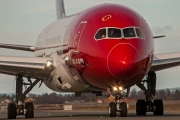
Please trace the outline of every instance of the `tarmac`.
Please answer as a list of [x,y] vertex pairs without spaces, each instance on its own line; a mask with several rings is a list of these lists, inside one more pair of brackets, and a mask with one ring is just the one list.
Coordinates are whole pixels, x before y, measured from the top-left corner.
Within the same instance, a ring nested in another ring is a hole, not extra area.
[[[31,119],[32,120],[110,120],[114,119],[117,120],[117,119],[124,120],[180,120],[180,111],[166,111],[164,112],[164,116],[155,116],[151,113],[147,113],[147,115],[145,116],[136,116],[136,114],[134,110],[129,110],[128,112],[128,116],[126,117],[120,117],[120,114],[117,114],[117,117],[109,117],[107,111],[95,111],[75,110],[70,111],[56,110],[35,110],[35,118]],[[0,120],[7,120],[7,114],[8,113],[0,111]],[[25,116],[17,116],[17,120],[27,120],[23,117]]]

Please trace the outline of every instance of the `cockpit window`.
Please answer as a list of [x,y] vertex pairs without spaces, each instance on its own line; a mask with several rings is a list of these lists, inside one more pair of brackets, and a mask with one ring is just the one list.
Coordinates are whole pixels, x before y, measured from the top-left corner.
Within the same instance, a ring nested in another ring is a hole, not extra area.
[[142,38],[144,38],[144,35],[141,29],[137,28],[135,28],[137,36],[137,37]]
[[109,28],[108,31],[108,37],[111,38],[120,38],[121,36],[121,30],[116,28]]
[[104,28],[106,27],[102,28],[100,28],[97,32],[95,36],[96,41],[97,40],[102,39],[118,39],[122,38],[122,37],[126,39],[137,38],[145,39],[145,36],[142,30],[138,27],[128,27],[122,28],[108,27]]
[[102,39],[106,37],[106,29],[104,28],[102,29],[101,29],[96,33],[95,38],[98,39]]
[[136,37],[136,35],[134,29],[135,28],[127,28],[123,29],[123,31],[124,37],[128,38],[132,37]]

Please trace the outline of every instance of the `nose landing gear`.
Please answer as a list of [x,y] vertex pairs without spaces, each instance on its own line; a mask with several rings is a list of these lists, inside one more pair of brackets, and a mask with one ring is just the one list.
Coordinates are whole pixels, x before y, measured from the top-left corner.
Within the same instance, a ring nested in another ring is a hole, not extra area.
[[126,117],[127,115],[127,104],[124,102],[120,102],[120,99],[124,99],[123,98],[122,90],[119,90],[115,88],[116,89],[114,90],[113,92],[111,88],[111,92],[114,94],[115,98],[115,102],[111,102],[109,105],[108,110],[110,118],[111,117],[116,117],[116,113],[119,112],[120,112],[120,116],[122,117]]

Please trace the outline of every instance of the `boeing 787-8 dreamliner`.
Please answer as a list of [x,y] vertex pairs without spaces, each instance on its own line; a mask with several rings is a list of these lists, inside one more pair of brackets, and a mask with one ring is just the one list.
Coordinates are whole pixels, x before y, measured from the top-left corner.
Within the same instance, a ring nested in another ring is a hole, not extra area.
[[[50,89],[57,92],[75,92],[76,97],[83,92],[92,92],[99,96],[102,95],[102,92],[107,91],[109,95],[115,98],[114,102],[110,102],[108,109],[110,117],[115,117],[118,111],[122,117],[127,117],[127,104],[119,101],[124,97],[124,91],[127,89],[126,96],[128,96],[131,86],[136,85],[144,91],[146,98],[137,100],[136,107],[136,111],[137,115],[146,115],[146,112],[153,112],[154,115],[163,115],[164,111],[163,106],[163,101],[160,99],[154,99],[156,87],[156,72],[162,70],[180,65],[180,53],[154,55],[154,39],[163,37],[165,36],[153,36],[151,30],[146,21],[142,16],[135,11],[127,7],[117,4],[103,4],[92,7],[74,15],[66,16],[63,0],[56,0],[57,12],[57,20],[49,25],[40,33],[35,46],[30,46],[7,44],[0,44],[0,48],[5,48],[33,52],[35,53],[35,57],[24,57],[0,56],[0,73],[15,76],[16,80],[16,103],[8,103],[8,113],[7,115],[9,119],[15,119],[17,115],[25,115],[25,118],[34,118],[34,110],[32,102],[24,103],[26,96],[38,82],[44,83]],[[23,90],[23,85],[29,85],[27,89]],[[144,86],[143,82],[146,82],[148,86]]]

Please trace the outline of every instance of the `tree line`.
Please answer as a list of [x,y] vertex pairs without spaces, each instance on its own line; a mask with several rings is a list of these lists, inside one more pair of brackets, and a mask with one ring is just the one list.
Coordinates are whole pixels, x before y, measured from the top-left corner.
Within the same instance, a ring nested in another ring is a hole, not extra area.
[[[28,94],[28,97],[26,98],[31,98],[37,101],[34,103],[41,104],[63,104],[68,101],[69,102],[95,102],[99,99],[107,99],[108,97],[107,93],[105,92],[102,97],[98,97],[94,94],[90,93],[84,93],[80,96],[82,97],[75,97],[75,94],[71,93],[72,94],[63,94],[52,92],[54,93],[45,93],[40,95],[36,94]],[[172,89],[161,89],[156,91],[156,97],[157,99],[170,100],[180,100],[180,89],[170,90]],[[137,91],[136,89],[132,89],[130,93],[128,98],[131,99],[145,99],[145,96],[143,91]],[[12,101],[15,99],[15,95],[0,94],[0,100],[3,100],[8,99]]]
[[[180,100],[180,89],[173,89],[175,90],[167,89],[162,89],[160,90],[156,90],[156,94],[155,98],[157,99],[170,100]],[[136,99],[144,99],[145,97],[144,92],[142,91],[138,91],[135,89],[133,89],[130,93],[130,94],[129,98]]]

